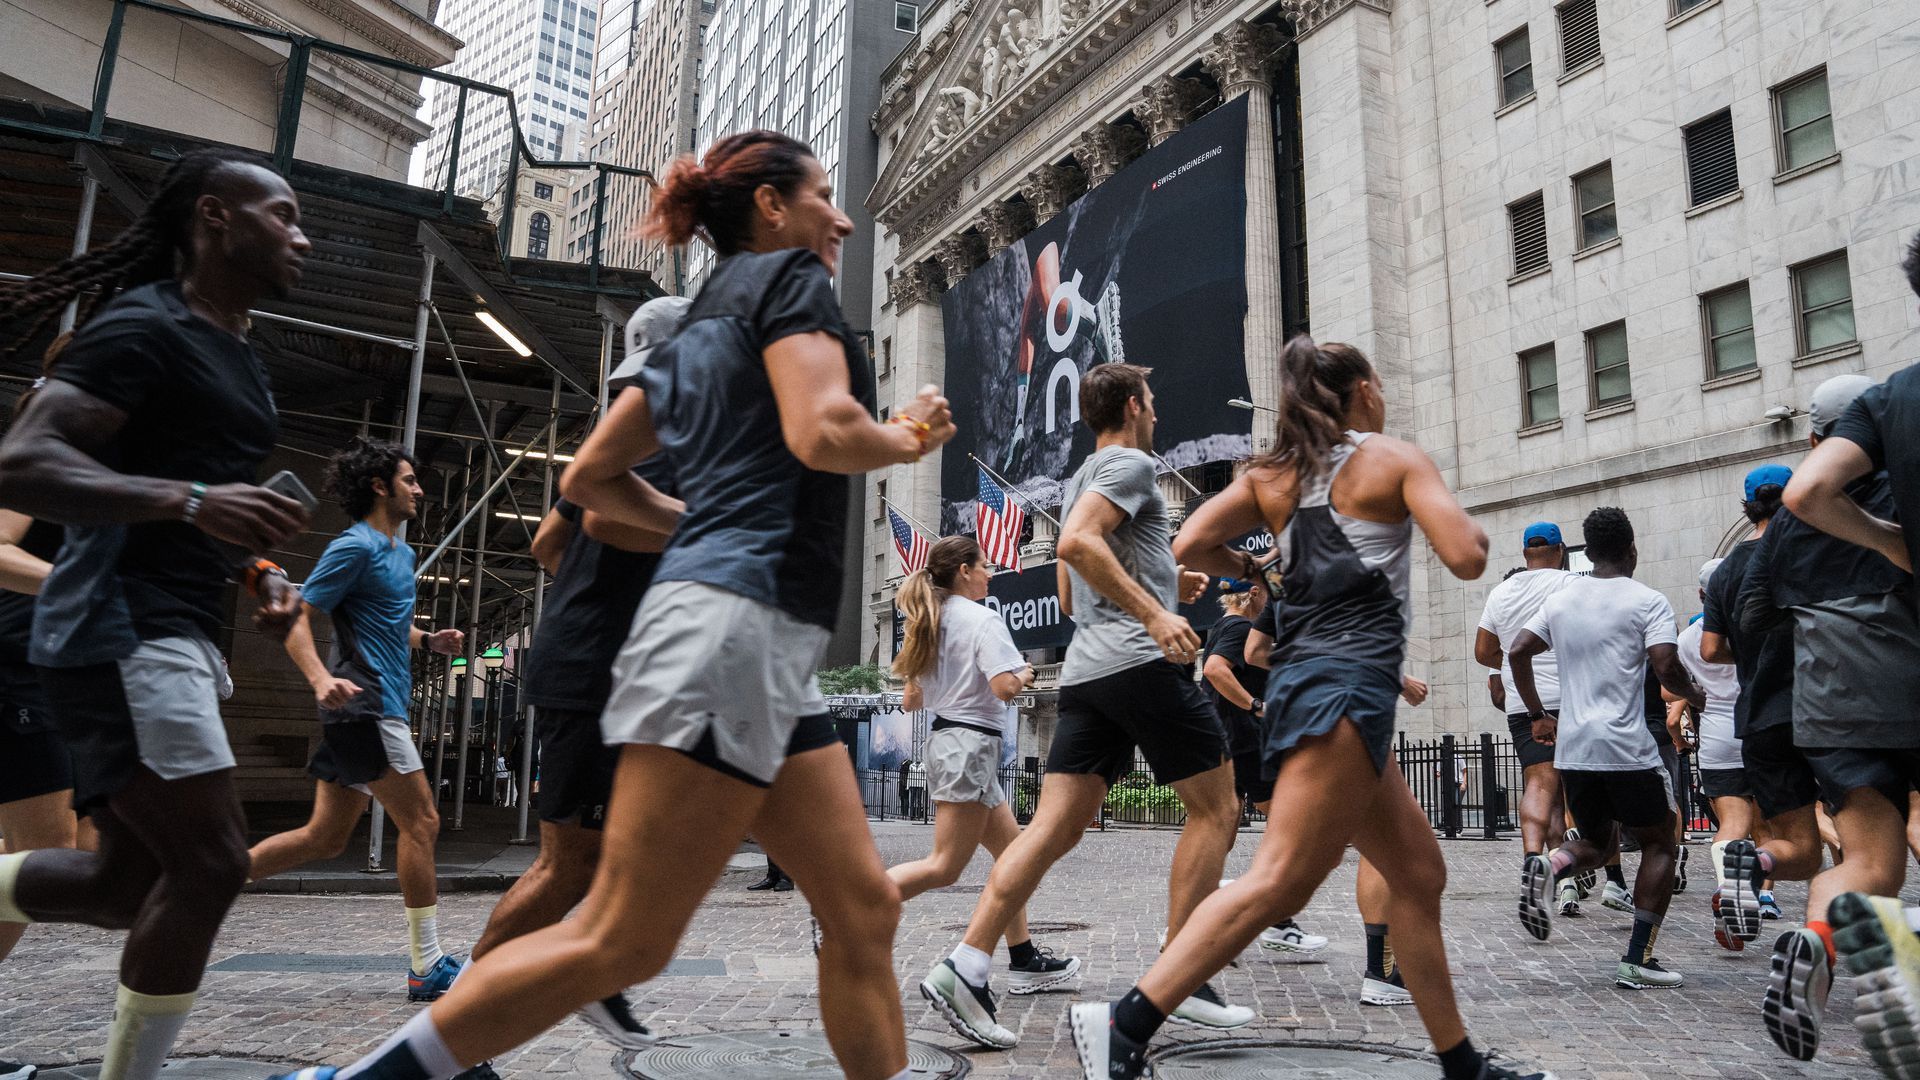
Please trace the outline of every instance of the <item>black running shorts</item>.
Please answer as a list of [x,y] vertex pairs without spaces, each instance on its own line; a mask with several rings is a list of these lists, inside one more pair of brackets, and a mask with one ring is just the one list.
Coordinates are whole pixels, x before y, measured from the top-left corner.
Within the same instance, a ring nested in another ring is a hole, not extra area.
[[1136,745],[1159,784],[1170,784],[1221,766],[1227,759],[1226,735],[1207,696],[1191,678],[1189,669],[1158,659],[1089,681],[1060,688],[1057,723],[1046,766],[1048,772],[1102,776],[1110,786],[1132,769]]
[[1261,751],[1257,747],[1236,753],[1232,756],[1235,790],[1238,795],[1257,804],[1270,801],[1275,781],[1275,776],[1265,775]]
[[1806,748],[1801,751],[1817,780],[1820,797],[1831,813],[1838,813],[1844,806],[1850,793],[1859,788],[1873,788],[1889,801],[1905,819],[1909,811],[1911,791],[1920,790],[1920,749],[1879,750],[1850,748]]
[[1700,769],[1701,790],[1708,799],[1716,799],[1726,797],[1741,798],[1752,797],[1753,791],[1744,768],[1724,769],[1704,769]]
[[35,670],[25,665],[0,665],[0,804],[41,796],[73,788],[73,768],[67,745],[58,730]]
[[621,748],[603,743],[598,712],[538,706],[535,711],[535,729],[539,754],[539,784],[538,807],[541,820],[563,825],[577,824],[592,831],[602,829]]
[[[830,714],[799,717],[787,744],[783,761],[800,754],[839,743],[838,733]],[[700,739],[691,750],[678,751],[696,762],[730,777],[763,789],[770,788],[773,784],[761,781],[725,761],[719,754],[713,725],[709,724]],[[617,752],[621,746],[614,746],[609,748]]]
[[[1554,747],[1537,742],[1532,735],[1533,720],[1524,715],[1508,715],[1509,729],[1517,757],[1523,770],[1541,764],[1551,765],[1554,761]],[[1547,710],[1546,715],[1558,719],[1558,710]]]
[[1803,752],[1794,745],[1791,724],[1782,723],[1746,735],[1742,742],[1742,755],[1749,784],[1762,817],[1769,820],[1811,805],[1820,794],[1819,782]]
[[1669,777],[1663,768],[1626,771],[1592,771],[1561,768],[1560,773],[1568,809],[1582,835],[1597,840],[1610,834],[1610,825],[1616,823],[1627,828],[1649,828],[1670,824],[1677,809]]
[[321,724],[322,740],[309,763],[308,772],[314,779],[347,787],[362,787],[394,771],[402,774],[421,770],[421,762],[406,721],[396,718],[383,718],[378,720],[359,720]]

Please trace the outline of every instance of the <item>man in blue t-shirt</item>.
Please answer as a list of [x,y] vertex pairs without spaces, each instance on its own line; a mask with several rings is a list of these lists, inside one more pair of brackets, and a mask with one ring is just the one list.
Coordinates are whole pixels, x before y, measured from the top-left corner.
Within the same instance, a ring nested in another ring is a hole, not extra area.
[[[414,626],[415,553],[397,534],[404,524],[417,516],[423,497],[412,458],[397,445],[362,439],[330,460],[328,488],[355,523],[329,544],[302,587],[304,613],[286,639],[286,650],[314,690],[323,734],[308,771],[317,780],[314,810],[306,826],[267,838],[251,850],[251,878],[258,881],[314,860],[341,855],[371,798],[378,798],[398,828],[397,873],[410,929],[409,999],[433,1001],[451,985],[460,965],[438,945],[435,847],[440,820],[406,716],[411,692],[410,648],[425,648],[449,656],[461,651],[465,636],[454,628],[428,633]],[[316,611],[331,617],[335,639],[326,662],[318,655],[310,622]]]

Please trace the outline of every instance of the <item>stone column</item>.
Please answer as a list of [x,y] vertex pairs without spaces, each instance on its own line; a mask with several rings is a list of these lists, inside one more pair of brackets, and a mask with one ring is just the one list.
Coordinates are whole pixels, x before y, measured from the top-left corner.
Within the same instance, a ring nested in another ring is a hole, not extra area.
[[1146,140],[1140,130],[1129,125],[1101,123],[1074,138],[1072,145],[1074,156],[1085,173],[1089,189],[1097,186],[1133,160],[1145,149]]
[[[896,368],[894,401],[881,404],[895,406],[912,398],[926,384],[944,385],[944,331],[942,307],[938,298],[947,279],[941,266],[925,261],[898,268],[891,288],[895,318],[894,341]],[[929,539],[937,539],[939,524],[939,464],[942,451],[935,451],[916,463],[893,466],[889,471],[889,498],[934,533]],[[888,577],[898,573],[897,559],[886,563]],[[885,641],[881,655],[891,656],[891,641]],[[890,599],[891,593],[884,579],[878,585]]]
[[1037,224],[1044,224],[1063,209],[1069,202],[1084,190],[1083,179],[1078,171],[1064,166],[1042,165],[1031,173],[1020,185],[1021,195],[1032,208]]
[[1177,78],[1169,75],[1159,77],[1143,87],[1133,106],[1134,113],[1147,126],[1149,146],[1158,146],[1180,130],[1210,95],[1199,80]]
[[1024,202],[999,202],[990,204],[983,209],[978,224],[979,231],[985,237],[987,258],[991,258],[1023,236],[1034,227],[1034,215],[1031,207]]
[[952,288],[985,259],[985,243],[979,235],[962,231],[943,239],[934,246],[934,256],[944,273],[946,286]]
[[[1238,21],[1218,32],[1202,50],[1201,62],[1221,86],[1224,101],[1244,94],[1248,99],[1248,130],[1245,175],[1246,197],[1246,241],[1245,270],[1248,306],[1244,324],[1245,352],[1251,400],[1262,405],[1277,406],[1279,389],[1278,358],[1284,335],[1281,290],[1281,250],[1271,80],[1275,57],[1284,39],[1274,27]],[[1270,448],[1272,414],[1256,411],[1252,425],[1256,453]]]

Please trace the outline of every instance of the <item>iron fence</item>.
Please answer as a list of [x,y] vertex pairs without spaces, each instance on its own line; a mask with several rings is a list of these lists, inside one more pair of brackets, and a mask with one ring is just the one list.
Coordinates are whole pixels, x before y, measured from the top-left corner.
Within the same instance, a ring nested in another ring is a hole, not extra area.
[[[891,769],[855,769],[868,818],[879,820],[902,820],[926,822],[931,820],[933,809],[924,768],[916,761]],[[1000,785],[1018,821],[1023,825],[1030,820],[1037,801],[1044,770],[1034,761],[1031,768],[1021,764],[999,771]]]

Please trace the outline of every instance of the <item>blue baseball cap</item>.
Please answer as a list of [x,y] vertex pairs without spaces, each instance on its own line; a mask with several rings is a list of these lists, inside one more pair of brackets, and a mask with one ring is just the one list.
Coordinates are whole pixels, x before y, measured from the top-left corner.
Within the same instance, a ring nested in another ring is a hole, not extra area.
[[1776,464],[1767,464],[1755,468],[1746,475],[1744,483],[1745,500],[1749,502],[1754,501],[1759,490],[1764,487],[1773,486],[1784,488],[1791,481],[1792,473],[1787,466]]
[[1536,546],[1536,540],[1542,546],[1560,545],[1564,542],[1560,528],[1556,523],[1542,521],[1528,525],[1523,534],[1523,547]]

